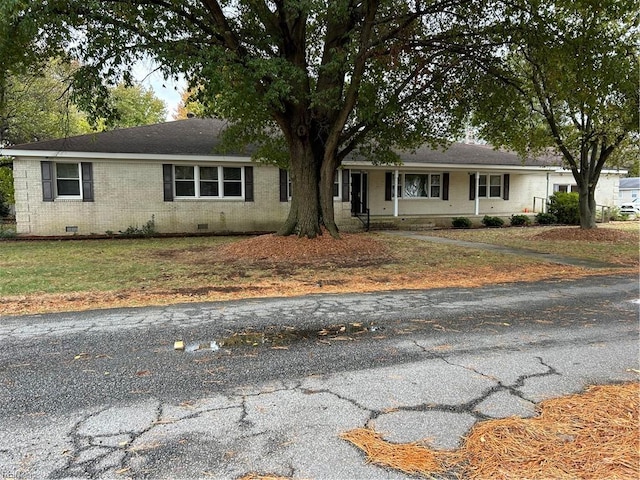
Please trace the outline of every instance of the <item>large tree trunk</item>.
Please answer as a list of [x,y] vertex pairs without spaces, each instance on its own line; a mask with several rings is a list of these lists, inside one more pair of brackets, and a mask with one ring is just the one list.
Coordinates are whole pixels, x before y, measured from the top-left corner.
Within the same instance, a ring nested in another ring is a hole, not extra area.
[[584,181],[579,184],[579,203],[580,225],[580,229],[590,229],[597,228],[596,221],[596,212],[597,208],[595,198],[595,185],[591,185],[588,181]]
[[292,202],[288,217],[284,225],[276,234],[285,236],[296,233],[300,237],[314,238],[322,234],[321,225],[321,215],[319,185],[319,165],[310,142],[306,136],[294,140],[290,145],[290,159],[289,174],[291,179],[292,195]]
[[579,207],[580,229],[592,229],[597,228],[596,220],[597,208],[595,197],[595,192],[603,166],[609,157],[611,153],[623,140],[625,136],[620,136],[613,145],[608,145],[602,140],[583,141],[579,153],[579,163],[576,162],[575,158],[567,148],[558,140],[558,144],[565,159],[571,168],[573,176],[577,183],[579,198]]
[[580,169],[573,168],[573,174],[578,186],[580,227],[582,229],[592,229],[597,228],[596,221],[596,213],[597,209],[595,197],[595,191],[601,170],[608,155],[606,152],[601,150],[599,141],[583,141],[580,151]]
[[335,222],[333,190],[335,174],[337,167],[337,162],[334,155],[330,155],[323,159],[323,163],[321,167],[320,190],[320,202],[322,218],[322,222],[332,237],[339,238],[339,233],[338,228]]

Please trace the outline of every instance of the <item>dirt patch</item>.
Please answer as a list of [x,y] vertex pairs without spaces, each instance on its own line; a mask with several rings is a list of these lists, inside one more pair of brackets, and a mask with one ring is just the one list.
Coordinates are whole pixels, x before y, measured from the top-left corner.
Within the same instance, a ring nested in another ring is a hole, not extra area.
[[598,228],[585,230],[577,227],[575,228],[560,228],[543,231],[532,238],[542,239],[540,240],[572,241],[599,242],[613,242],[636,241],[638,237],[637,234],[618,230]]
[[338,240],[326,233],[313,239],[290,236],[285,237],[273,235],[264,235],[236,242],[220,247],[218,253],[223,260],[237,262],[252,262],[272,264],[283,264],[307,266],[330,265],[343,268],[382,265],[392,262],[393,258],[385,245],[369,236],[343,233]]

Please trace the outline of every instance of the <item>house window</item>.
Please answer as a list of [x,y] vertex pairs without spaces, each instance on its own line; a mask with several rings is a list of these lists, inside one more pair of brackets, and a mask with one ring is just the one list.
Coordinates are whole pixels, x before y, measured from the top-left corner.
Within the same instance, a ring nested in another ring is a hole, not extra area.
[[226,167],[218,166],[214,167],[196,166],[186,166],[176,165],[174,168],[174,180],[175,196],[178,198],[239,198],[243,196],[243,167]]
[[441,198],[441,174],[410,174],[408,173],[403,175],[403,187],[400,192],[404,198]]
[[92,162],[82,162],[78,163],[64,162],[59,163],[46,160],[40,162],[41,170],[41,174],[42,198],[44,202],[53,202],[57,199],[66,200],[71,199],[86,202],[94,202],[93,167]]
[[569,184],[554,184],[553,187],[553,191],[556,192],[561,192],[565,193],[572,192],[578,192],[578,188],[577,185]]
[[195,178],[195,167],[187,166],[175,166],[175,191],[177,197],[196,197]]
[[242,197],[242,169],[235,167],[222,167],[223,175],[223,197]]
[[478,185],[478,196],[481,198],[502,198],[502,183],[503,175],[480,175]]
[[441,176],[438,174],[434,174],[430,175],[430,194],[429,196],[433,198],[438,198],[440,197],[441,185]]
[[218,173],[218,167],[199,167],[200,177],[200,195],[204,197],[206,196],[211,197],[215,197],[219,196]]
[[55,163],[56,187],[56,193],[58,198],[81,198],[81,178],[80,163]]

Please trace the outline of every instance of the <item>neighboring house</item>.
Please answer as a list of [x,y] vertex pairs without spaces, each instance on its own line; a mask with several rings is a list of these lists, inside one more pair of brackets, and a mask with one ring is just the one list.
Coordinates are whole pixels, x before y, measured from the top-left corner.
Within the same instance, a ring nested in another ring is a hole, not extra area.
[[[157,231],[162,233],[275,231],[288,215],[290,199],[288,173],[274,166],[252,162],[249,153],[216,154],[218,135],[225,124],[219,120],[194,118],[172,122],[15,146],[0,152],[14,158],[17,233],[43,236],[71,234],[101,234],[126,230],[130,226],[142,226],[153,218]],[[334,186],[335,218],[340,228],[348,230],[362,229],[367,213],[373,224],[408,226],[416,223],[429,226],[451,226],[451,217],[466,216],[478,224],[484,215],[508,217],[513,214],[541,211],[548,196],[556,190],[555,185],[572,185],[571,173],[560,168],[558,158],[546,158],[523,161],[516,155],[481,145],[455,144],[445,151],[422,148],[413,153],[401,153],[402,165],[373,165],[368,161],[348,159],[337,173]],[[599,183],[597,202],[603,205],[613,205],[617,199],[618,173],[604,172]]]
[[632,203],[636,202],[636,203],[640,202],[640,177],[634,177],[630,178],[621,178],[619,182],[619,198],[618,205]]

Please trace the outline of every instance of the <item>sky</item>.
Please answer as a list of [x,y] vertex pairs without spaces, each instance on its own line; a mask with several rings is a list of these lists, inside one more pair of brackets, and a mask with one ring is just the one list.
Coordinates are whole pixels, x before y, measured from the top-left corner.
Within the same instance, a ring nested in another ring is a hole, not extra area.
[[132,73],[136,81],[145,88],[152,89],[157,97],[165,102],[167,109],[167,121],[173,120],[173,117],[181,100],[181,93],[186,86],[186,81],[182,78],[177,81],[174,79],[164,79],[162,74],[155,70],[155,64],[151,61],[144,61],[139,63],[133,68]]

